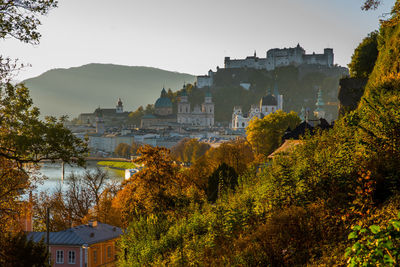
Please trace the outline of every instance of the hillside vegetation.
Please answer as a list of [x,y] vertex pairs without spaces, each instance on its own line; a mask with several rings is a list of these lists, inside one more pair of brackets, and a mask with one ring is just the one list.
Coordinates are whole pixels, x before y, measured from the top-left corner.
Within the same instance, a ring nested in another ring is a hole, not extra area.
[[[270,71],[251,69],[219,69],[215,76],[215,84],[211,89],[205,88],[200,89],[188,84],[187,89],[192,106],[203,104],[205,92],[209,89],[212,94],[215,105],[215,121],[220,122],[230,122],[234,106],[241,106],[246,115],[252,105],[258,105],[261,98],[269,92],[274,93],[276,87],[283,96],[283,109],[287,112],[293,111],[298,112],[304,107],[314,111],[318,89],[322,89],[325,103],[331,103],[324,108],[332,119],[336,119],[338,107],[337,90],[340,78],[348,74],[348,69],[337,66],[330,68],[309,65],[311,66],[292,66],[279,68],[274,71]],[[173,93],[169,92],[175,111],[181,89]],[[250,89],[246,90],[239,85],[244,81],[252,84]]]
[[[130,226],[120,242],[122,252],[119,259],[121,266],[162,265],[243,266],[398,266],[400,259],[400,170],[400,91],[400,59],[399,55],[400,29],[397,10],[393,15],[396,23],[382,26],[379,35],[380,42],[378,59],[369,80],[365,94],[358,108],[339,119],[333,129],[310,136],[306,135],[297,146],[287,153],[268,159],[246,140],[232,142],[209,150],[184,173],[179,173],[170,165],[167,151],[144,150],[140,159],[162,167],[157,169],[158,176],[163,178],[163,185],[156,186],[159,193],[143,199],[136,198],[143,192],[136,187],[150,182],[151,173],[138,175],[135,183],[126,185],[116,198],[123,203],[131,203],[129,199],[134,199],[143,210],[139,212],[132,207],[121,206],[123,222]],[[262,125],[257,119],[250,124]],[[272,120],[273,114],[261,120]],[[251,136],[254,127],[249,127],[248,132]],[[212,192],[212,201],[208,196]]]
[[122,99],[125,111],[130,111],[134,110],[144,103],[154,103],[159,95],[164,84],[166,88],[180,88],[184,82],[192,82],[196,79],[192,75],[162,70],[148,67],[126,66],[106,64],[90,64],[82,66],[66,69],[55,69],[48,71],[37,77],[23,81],[29,89],[32,97],[34,101],[40,108],[42,115],[68,115],[72,118],[82,113],[86,113],[93,112],[97,107],[108,108],[115,108],[118,98]]

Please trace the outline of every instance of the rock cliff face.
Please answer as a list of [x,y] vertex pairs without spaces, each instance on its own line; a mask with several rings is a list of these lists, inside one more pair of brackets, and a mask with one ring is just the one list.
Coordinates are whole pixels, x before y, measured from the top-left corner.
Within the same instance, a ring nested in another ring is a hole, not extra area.
[[347,113],[351,111],[356,109],[362,96],[363,96],[364,92],[368,79],[358,78],[344,78],[339,81],[339,87],[338,98],[340,102],[339,107],[339,116],[342,116]]

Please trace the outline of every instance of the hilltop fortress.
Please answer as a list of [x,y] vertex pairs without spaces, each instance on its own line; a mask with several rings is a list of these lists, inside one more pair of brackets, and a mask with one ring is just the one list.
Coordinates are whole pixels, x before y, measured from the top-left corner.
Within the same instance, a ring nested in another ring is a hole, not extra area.
[[[293,65],[293,66],[306,65],[319,65],[329,67],[334,66],[334,54],[332,48],[325,48],[323,54],[306,54],[304,49],[298,44],[295,48],[285,48],[281,49],[277,48],[268,50],[266,54],[266,58],[258,58],[254,52],[254,56],[249,56],[244,59],[232,59],[229,57],[225,57],[224,63],[225,65],[225,69],[247,68],[271,71],[278,67]],[[214,74],[210,69],[208,75],[200,76],[197,77],[197,86],[200,88],[213,86]]]

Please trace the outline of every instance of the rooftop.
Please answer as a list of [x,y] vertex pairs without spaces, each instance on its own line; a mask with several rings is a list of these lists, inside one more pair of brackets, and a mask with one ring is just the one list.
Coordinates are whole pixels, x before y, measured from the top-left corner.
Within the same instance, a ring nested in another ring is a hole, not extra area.
[[[77,226],[63,231],[55,232],[50,232],[50,245],[75,245],[80,246],[85,244],[89,245],[116,238],[123,234],[121,228],[115,227],[110,225],[97,222],[90,222],[90,223],[82,225]],[[31,232],[26,236],[34,242],[38,242],[46,239],[46,232]]]

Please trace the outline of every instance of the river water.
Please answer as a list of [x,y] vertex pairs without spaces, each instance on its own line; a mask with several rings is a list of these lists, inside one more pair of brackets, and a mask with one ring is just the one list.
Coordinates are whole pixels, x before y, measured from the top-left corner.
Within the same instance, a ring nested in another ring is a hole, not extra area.
[[[37,183],[37,187],[35,192],[39,192],[46,191],[49,193],[53,192],[60,186],[64,191],[67,187],[66,182],[62,183],[62,170],[61,163],[42,163],[39,171],[38,176],[43,176],[46,178],[41,182]],[[86,168],[86,169],[81,167],[65,164],[64,169],[64,178],[67,179],[69,175],[73,173],[76,175],[83,175],[87,171],[95,171],[97,167],[104,170],[108,172],[110,179],[118,181],[123,181],[123,177],[121,177],[115,172],[111,169],[106,168],[97,166],[96,162],[88,162]]]

